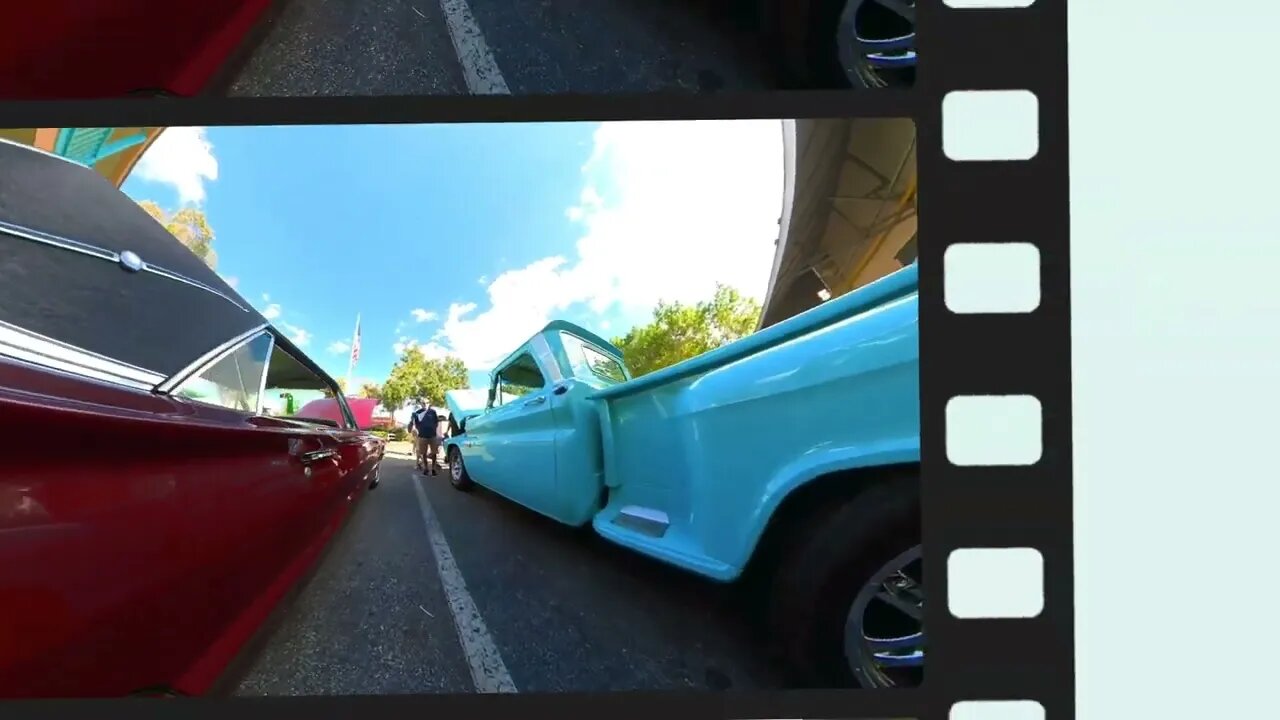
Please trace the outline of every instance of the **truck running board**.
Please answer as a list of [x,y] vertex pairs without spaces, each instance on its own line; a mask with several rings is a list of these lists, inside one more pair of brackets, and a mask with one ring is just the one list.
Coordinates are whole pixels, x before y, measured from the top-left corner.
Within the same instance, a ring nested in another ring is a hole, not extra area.
[[662,511],[639,506],[625,506],[619,510],[612,522],[618,526],[656,538],[660,538],[666,533],[670,526],[668,515]]

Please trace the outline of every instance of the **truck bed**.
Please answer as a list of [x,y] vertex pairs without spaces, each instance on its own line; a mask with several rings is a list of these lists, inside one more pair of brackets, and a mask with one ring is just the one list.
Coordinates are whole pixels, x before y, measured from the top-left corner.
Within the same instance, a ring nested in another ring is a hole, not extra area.
[[633,549],[715,579],[732,580],[743,568],[772,510],[791,489],[821,474],[854,467],[919,460],[917,269],[913,265],[872,284],[715,351],[593,394],[600,420],[604,483],[610,499],[592,523],[601,535]]

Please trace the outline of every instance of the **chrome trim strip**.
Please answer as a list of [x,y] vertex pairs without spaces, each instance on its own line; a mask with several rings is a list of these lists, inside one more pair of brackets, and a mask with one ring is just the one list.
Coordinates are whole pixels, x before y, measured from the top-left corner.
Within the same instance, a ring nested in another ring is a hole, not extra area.
[[347,401],[347,396],[342,392],[341,388],[334,386],[335,393],[334,398],[343,417],[343,426],[338,429],[351,430],[360,430]]
[[[59,236],[23,226],[16,225],[0,220],[0,231],[11,236],[36,242],[61,249],[76,252],[114,263],[120,263],[121,254],[80,241]],[[144,261],[140,270],[205,291],[220,297],[245,312],[251,312],[248,307],[225,293],[202,282],[192,279],[163,267],[149,263]]]
[[621,509],[614,519],[613,524],[656,538],[662,538],[670,527],[666,514],[660,511],[636,506],[628,506]]
[[115,389],[127,389],[150,393],[152,387],[148,384],[135,382],[115,377],[100,376],[95,371],[86,371],[82,369],[67,369],[49,364],[46,359],[32,360],[5,353],[0,351],[0,363],[8,362],[33,368],[41,372],[45,372],[68,378],[76,381],[89,382]]
[[154,391],[165,394],[169,394],[179,385],[191,376],[220,360],[269,329],[269,325],[263,324],[249,330],[226,341],[211,349],[177,372],[165,379],[154,387]]
[[263,369],[262,376],[260,380],[259,389],[254,415],[261,415],[263,409],[265,397],[265,392],[271,359],[273,355],[275,347],[275,335],[268,333],[269,337],[269,344],[267,352],[267,359],[266,364]]
[[325,449],[303,452],[298,456],[300,461],[305,464],[311,464],[326,459],[334,458],[338,457],[338,452],[330,447]]
[[77,252],[97,258],[114,262],[118,262],[118,255],[114,252],[76,241],[51,235],[37,230],[16,225],[0,220],[0,231],[13,236],[57,247],[61,249]]
[[62,342],[0,320],[0,353],[36,364],[57,368],[63,371],[132,386],[141,386],[149,389],[165,377],[159,373],[106,357],[97,353]]
[[157,265],[145,264],[143,270],[205,291],[218,296],[229,302],[245,312],[250,312],[249,308],[226,294],[212,287]]
[[0,344],[0,357],[18,361],[45,370],[82,379],[87,379],[143,391],[150,391],[152,386],[148,383],[140,382],[116,375],[112,373],[82,366],[73,363]]
[[651,508],[633,505],[623,507],[619,511],[619,515],[627,516],[655,523],[664,524],[669,524],[669,517],[665,512]]

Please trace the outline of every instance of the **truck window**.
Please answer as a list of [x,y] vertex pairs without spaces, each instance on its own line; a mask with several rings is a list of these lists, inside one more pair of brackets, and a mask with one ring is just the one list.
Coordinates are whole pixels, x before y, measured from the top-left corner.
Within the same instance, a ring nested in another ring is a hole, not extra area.
[[523,353],[497,374],[493,407],[504,405],[519,397],[540,389],[545,386],[545,380],[532,356],[527,353]]
[[627,381],[623,365],[617,360],[593,345],[572,334],[562,332],[561,337],[563,345],[574,375],[583,380],[600,380],[612,385]]

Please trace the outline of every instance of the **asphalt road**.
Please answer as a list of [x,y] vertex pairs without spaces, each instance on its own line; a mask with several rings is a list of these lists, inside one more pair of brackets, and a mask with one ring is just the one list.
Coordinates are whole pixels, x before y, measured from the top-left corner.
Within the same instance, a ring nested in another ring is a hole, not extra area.
[[283,613],[273,633],[253,659],[235,692],[240,695],[285,695],[504,692],[553,692],[673,689],[775,689],[785,686],[781,671],[761,648],[738,591],[694,578],[605,543],[588,530],[568,529],[479,488],[467,493],[453,490],[444,474],[428,478],[414,472],[412,459],[390,456],[384,460],[381,486],[365,497],[307,585]]
[[730,0],[293,0],[278,18],[232,84],[231,95],[264,96],[451,94],[506,92],[516,94],[747,90],[774,89],[778,83],[757,35],[725,10]]

